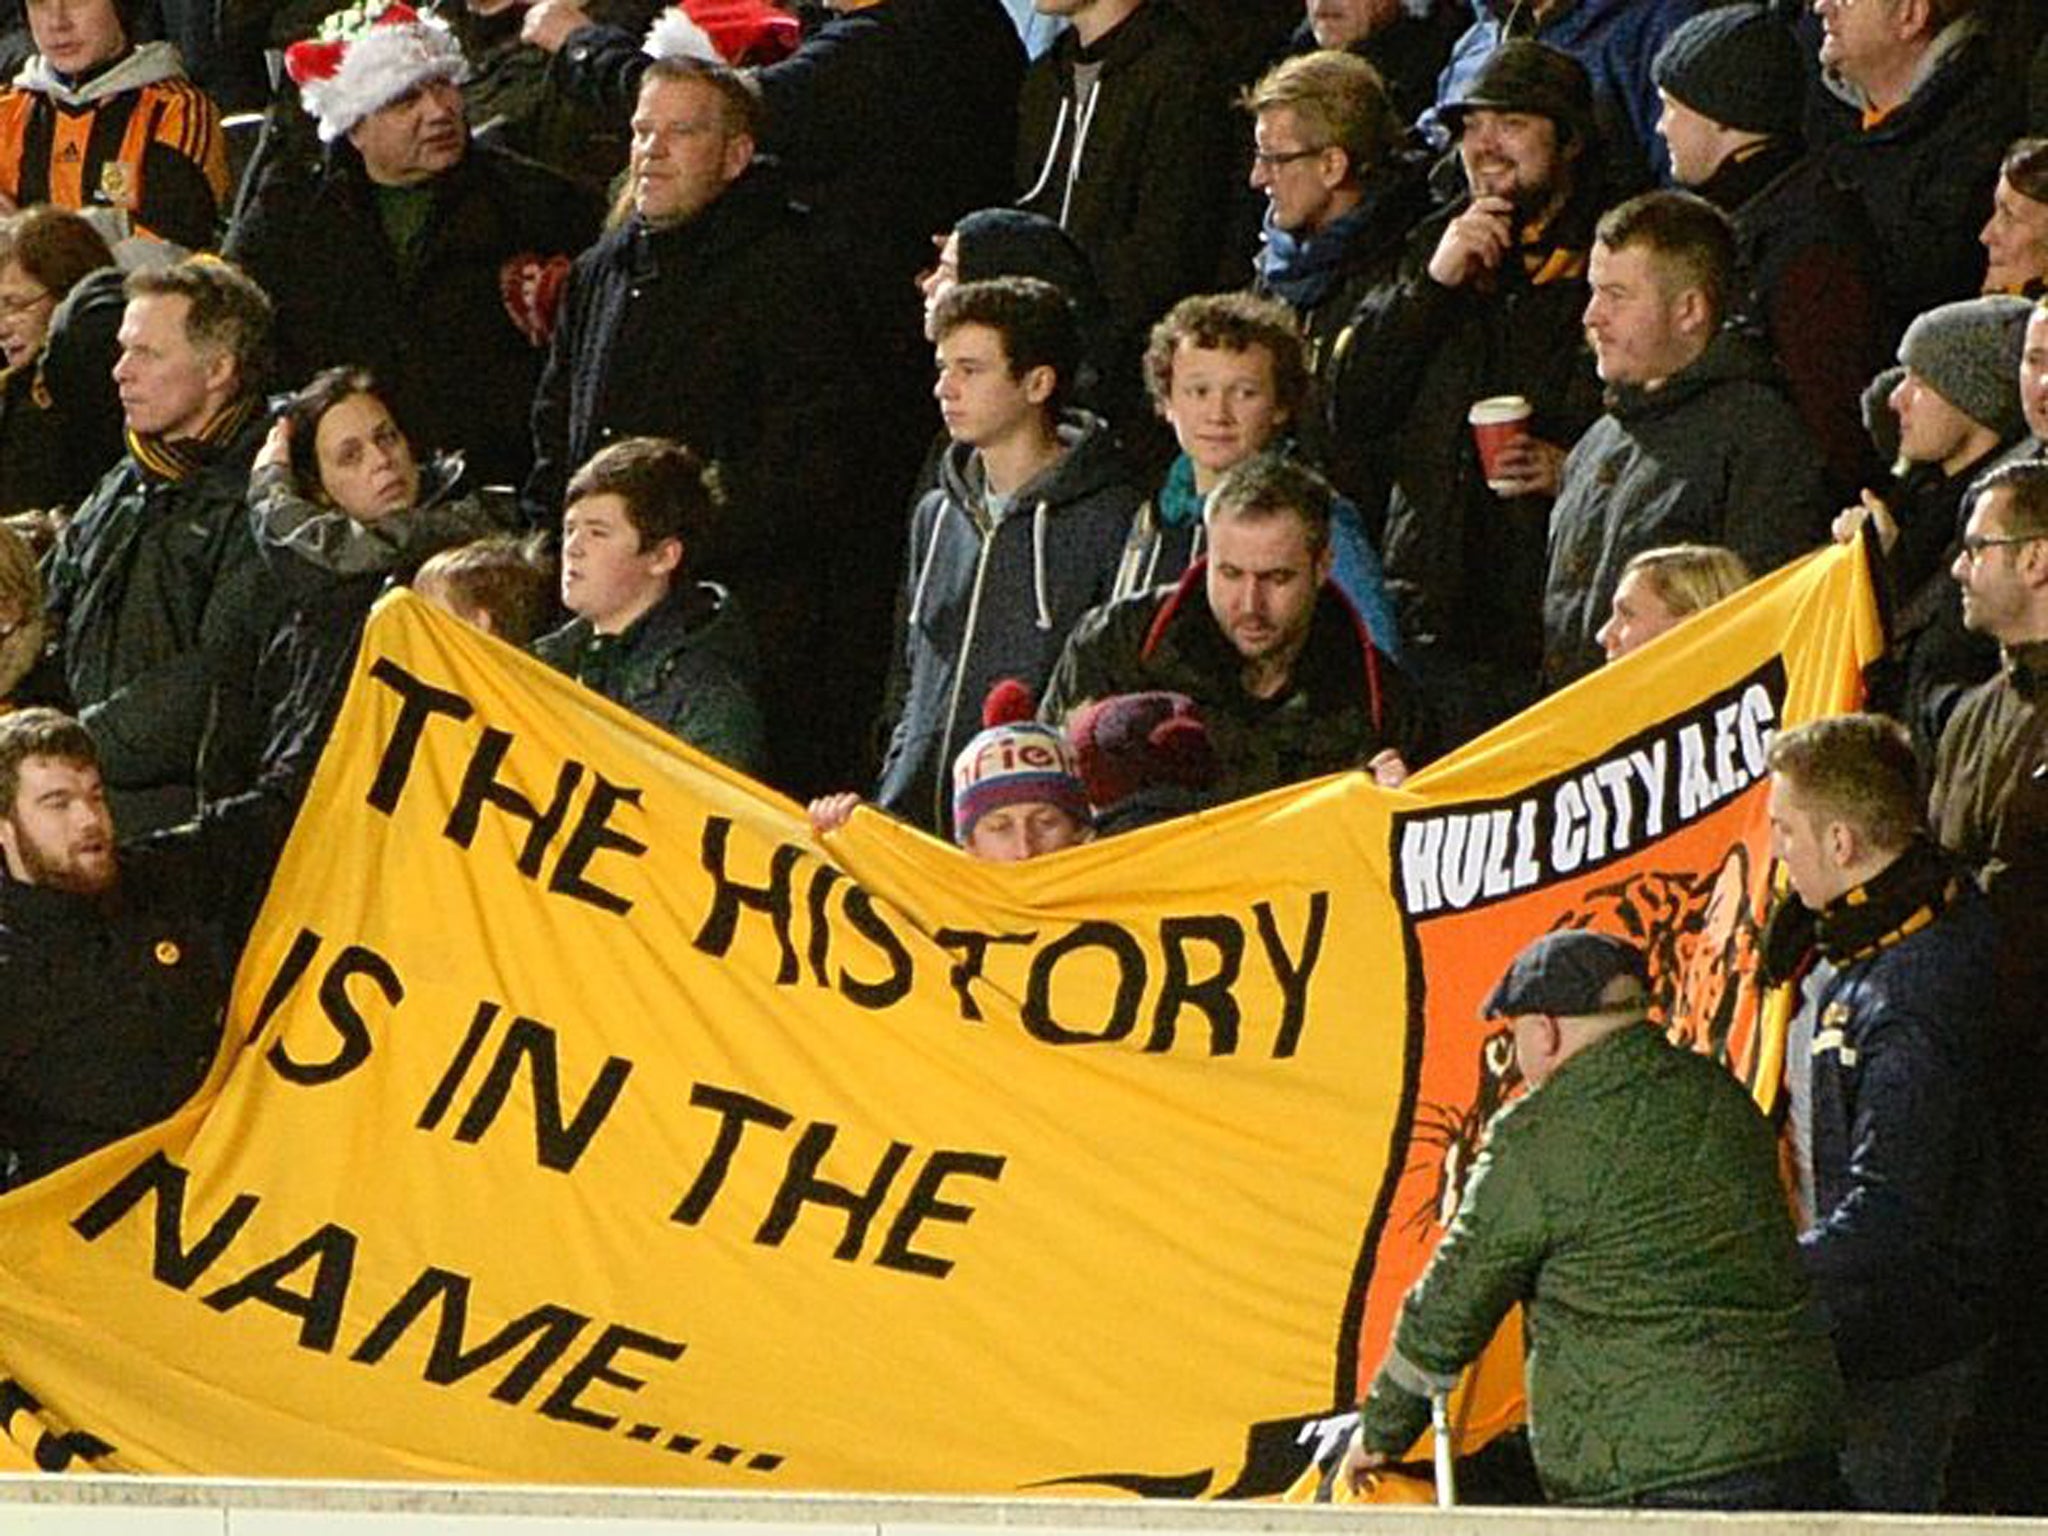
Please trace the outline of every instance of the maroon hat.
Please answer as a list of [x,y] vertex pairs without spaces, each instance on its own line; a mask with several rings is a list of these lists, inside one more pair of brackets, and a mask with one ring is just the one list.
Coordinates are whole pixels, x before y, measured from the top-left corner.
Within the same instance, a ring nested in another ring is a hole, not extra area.
[[1201,792],[1213,785],[1219,768],[1210,736],[1192,700],[1176,692],[1156,691],[1112,696],[1086,704],[1069,719],[1069,734],[1089,801],[1099,810],[1119,803],[1144,790],[1166,786]]

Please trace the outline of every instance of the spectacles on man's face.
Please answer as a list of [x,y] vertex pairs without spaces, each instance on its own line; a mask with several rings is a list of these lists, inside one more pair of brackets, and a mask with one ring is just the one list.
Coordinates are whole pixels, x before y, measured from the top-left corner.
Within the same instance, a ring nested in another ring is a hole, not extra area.
[[1975,565],[1986,551],[1996,547],[2020,545],[2048,537],[2048,533],[2027,535],[1992,536],[1988,535],[1966,535],[1961,542],[1962,552]]
[[1274,151],[1255,149],[1252,158],[1257,165],[1268,170],[1322,154],[1330,146],[1321,146],[1287,151]]
[[20,290],[10,291],[0,290],[0,320],[10,320],[21,317],[54,300],[54,295],[45,289],[37,289],[31,292]]

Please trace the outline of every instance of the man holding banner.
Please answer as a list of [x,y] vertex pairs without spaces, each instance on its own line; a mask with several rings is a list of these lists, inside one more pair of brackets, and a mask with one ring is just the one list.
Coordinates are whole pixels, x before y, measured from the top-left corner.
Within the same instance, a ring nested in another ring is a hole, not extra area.
[[1567,928],[1527,945],[1481,1007],[1484,1017],[1509,1021],[1517,1064],[1531,1091],[1496,1117],[1451,1226],[1402,1307],[1392,1345],[1366,1400],[1344,1471],[1351,1482],[1400,1455],[1429,1421],[1429,1397],[1449,1391],[1515,1303],[1527,1307],[1530,1443],[1546,1494],[1559,1502],[1698,1508],[1822,1509],[1835,1501],[1834,1449],[1839,1431],[1841,1380],[1808,1292],[1780,1195],[1771,1130],[1731,1075],[1705,1057],[1670,1044],[1648,1020],[1649,978],[1642,952],[1618,937]]

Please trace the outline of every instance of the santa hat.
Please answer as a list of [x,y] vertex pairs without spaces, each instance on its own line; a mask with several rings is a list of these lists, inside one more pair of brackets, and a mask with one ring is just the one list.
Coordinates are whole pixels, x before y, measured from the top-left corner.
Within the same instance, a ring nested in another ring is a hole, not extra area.
[[737,68],[771,64],[792,54],[799,43],[800,27],[796,17],[760,0],[680,0],[654,19],[643,45],[645,55],[660,60],[690,59]]
[[468,78],[467,60],[445,23],[433,15],[422,16],[407,4],[366,0],[326,18],[315,38],[290,45],[285,56],[287,73],[299,89],[304,106],[317,119],[319,140],[328,144],[341,138],[366,117],[429,80],[445,79],[460,83]]
[[955,759],[953,770],[955,840],[964,846],[976,823],[987,813],[1004,806],[1026,803],[1050,803],[1064,810],[1083,826],[1091,822],[1086,792],[1077,772],[1072,750],[1061,730],[1034,720],[1035,700],[1030,689],[1016,680],[1001,680],[991,689],[983,706],[984,729],[969,741]]

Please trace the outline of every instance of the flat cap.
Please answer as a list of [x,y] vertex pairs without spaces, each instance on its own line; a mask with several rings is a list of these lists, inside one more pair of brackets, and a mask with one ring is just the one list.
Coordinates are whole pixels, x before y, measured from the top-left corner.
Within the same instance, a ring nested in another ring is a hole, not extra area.
[[[1649,992],[1647,968],[1643,954],[1635,945],[1611,935],[1580,930],[1562,930],[1543,935],[1520,952],[1482,1005],[1481,1016],[1488,1019],[1530,1014],[1581,1017],[1613,1013],[1647,1004]],[[1633,984],[1627,987],[1614,985],[1623,979]]]

